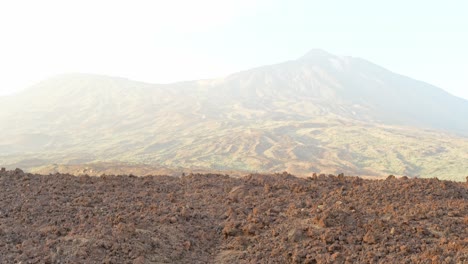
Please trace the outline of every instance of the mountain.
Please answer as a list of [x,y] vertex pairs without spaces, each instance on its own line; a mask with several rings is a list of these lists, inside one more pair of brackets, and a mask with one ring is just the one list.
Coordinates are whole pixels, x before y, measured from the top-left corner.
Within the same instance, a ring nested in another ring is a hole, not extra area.
[[313,50],[298,59],[236,73],[223,78],[159,85],[136,82],[121,78],[80,74],[62,75],[42,82],[14,96],[0,97],[0,163],[10,167],[19,166],[32,170],[41,170],[52,165],[67,166],[89,165],[95,163],[125,163],[182,170],[226,170],[271,172],[284,170],[304,176],[313,172],[340,173],[378,176],[393,174],[463,180],[468,171],[468,101],[451,95],[439,88],[389,71],[363,59],[333,55],[321,50]]

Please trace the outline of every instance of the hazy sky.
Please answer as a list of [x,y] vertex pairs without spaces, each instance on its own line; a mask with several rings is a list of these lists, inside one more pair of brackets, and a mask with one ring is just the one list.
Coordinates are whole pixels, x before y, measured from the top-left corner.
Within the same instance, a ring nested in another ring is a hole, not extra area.
[[468,99],[468,1],[463,0],[405,1],[401,0],[387,1],[369,0],[365,1],[263,0],[186,0],[143,1],[135,0],[122,1],[112,0],[39,0],[0,1],[0,94],[7,94],[54,75],[69,72],[94,73],[125,77],[137,80],[160,83],[222,76],[236,71],[297,58],[313,48],[321,48],[335,54],[362,57],[396,72],[437,85],[458,96]]

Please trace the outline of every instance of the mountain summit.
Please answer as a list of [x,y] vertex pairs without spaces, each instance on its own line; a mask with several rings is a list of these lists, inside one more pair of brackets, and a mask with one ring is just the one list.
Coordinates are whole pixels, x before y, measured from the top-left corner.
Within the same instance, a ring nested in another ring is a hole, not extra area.
[[325,58],[336,57],[324,50],[320,49],[311,49],[311,50],[301,57],[300,58],[300,59],[305,60],[314,60],[318,58]]
[[363,59],[333,55],[322,50],[312,50],[299,59],[239,72],[219,79],[157,85],[135,82],[126,79],[92,75],[64,75],[45,81],[17,95],[0,98],[0,163],[32,169],[55,163],[73,165],[97,162],[124,162],[176,168],[201,168],[221,170],[258,171],[288,171],[299,174],[315,172],[342,172],[364,175],[406,174],[458,179],[468,172],[468,101],[451,95],[439,88],[392,72]]

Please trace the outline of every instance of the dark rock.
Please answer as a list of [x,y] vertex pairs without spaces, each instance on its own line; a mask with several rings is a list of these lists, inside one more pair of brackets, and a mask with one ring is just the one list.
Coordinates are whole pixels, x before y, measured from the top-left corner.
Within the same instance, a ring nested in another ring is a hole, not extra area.
[[20,176],[24,175],[24,173],[21,169],[17,168],[14,170],[14,174],[16,175],[20,175]]
[[230,236],[235,236],[239,233],[238,224],[239,223],[233,222],[230,222],[226,223],[222,231],[222,233],[224,236],[226,238]]
[[304,237],[304,231],[298,228],[293,228],[295,229],[291,229],[288,233],[288,241],[293,242],[297,242],[301,241]]

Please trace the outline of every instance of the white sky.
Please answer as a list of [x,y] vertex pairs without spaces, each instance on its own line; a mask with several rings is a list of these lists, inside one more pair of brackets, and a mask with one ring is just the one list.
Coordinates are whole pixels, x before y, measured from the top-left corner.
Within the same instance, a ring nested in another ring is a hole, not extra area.
[[468,98],[468,15],[468,1],[389,1],[384,4],[380,1],[364,0],[351,1],[285,0],[180,0],[154,1],[132,0],[125,1],[95,0],[30,0],[0,0],[0,95],[15,92],[39,81],[61,73],[74,72],[93,73],[124,77],[147,82],[160,83],[218,77],[241,70],[296,58],[313,48],[321,48],[336,54],[362,57],[396,72],[437,85],[458,96]]

